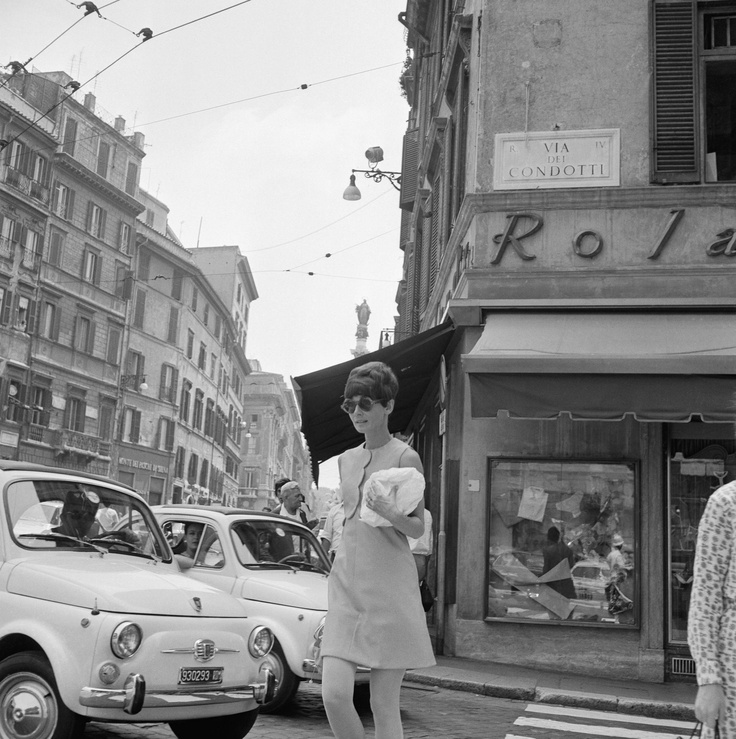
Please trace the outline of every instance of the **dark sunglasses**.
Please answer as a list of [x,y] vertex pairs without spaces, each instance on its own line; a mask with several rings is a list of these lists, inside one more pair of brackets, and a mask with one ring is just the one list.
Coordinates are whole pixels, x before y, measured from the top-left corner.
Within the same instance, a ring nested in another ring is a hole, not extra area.
[[366,397],[362,397],[357,402],[351,399],[345,399],[340,407],[346,413],[351,414],[359,407],[362,411],[367,412],[371,411],[375,404],[383,403],[381,400],[376,400]]

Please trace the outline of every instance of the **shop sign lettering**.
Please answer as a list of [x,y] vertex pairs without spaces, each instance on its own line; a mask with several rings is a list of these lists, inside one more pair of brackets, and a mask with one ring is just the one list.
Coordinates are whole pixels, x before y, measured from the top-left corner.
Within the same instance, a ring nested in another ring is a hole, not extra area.
[[155,473],[168,474],[169,467],[155,464],[145,461],[119,457],[118,462],[119,466],[128,466],[137,469],[153,472]]
[[[530,212],[506,214],[507,223],[503,233],[495,235],[492,239],[496,247],[490,261],[491,266],[499,264],[510,246],[523,261],[530,261],[537,258],[522,242],[541,230],[545,222],[541,215]],[[574,235],[572,239],[572,249],[577,256],[592,259],[600,254],[604,246],[604,239],[601,233],[594,229],[586,229]],[[729,227],[715,234],[714,240],[704,246],[705,254],[710,257],[729,257],[736,256],[736,228]],[[685,212],[685,209],[672,209],[647,257],[650,261],[658,259],[671,239]]]

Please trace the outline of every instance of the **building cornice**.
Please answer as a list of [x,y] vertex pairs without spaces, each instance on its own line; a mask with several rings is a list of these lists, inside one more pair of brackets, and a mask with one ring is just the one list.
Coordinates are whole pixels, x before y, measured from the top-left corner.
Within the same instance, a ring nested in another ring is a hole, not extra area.
[[84,166],[68,154],[62,151],[57,151],[54,155],[55,164],[61,169],[71,173],[85,182],[95,190],[100,191],[111,200],[115,202],[131,214],[137,216],[145,210],[145,206],[134,198],[123,191],[113,186],[106,180]]

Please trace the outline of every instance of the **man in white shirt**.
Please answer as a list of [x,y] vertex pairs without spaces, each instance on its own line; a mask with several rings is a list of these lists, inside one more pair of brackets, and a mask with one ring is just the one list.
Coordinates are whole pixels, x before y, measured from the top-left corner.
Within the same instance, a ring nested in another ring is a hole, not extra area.
[[318,537],[324,548],[327,550],[331,560],[334,560],[335,553],[342,537],[342,532],[344,520],[344,506],[342,501],[338,500],[330,509],[325,520],[324,528],[319,532]]
[[426,507],[424,513],[424,521],[425,527],[423,535],[417,539],[408,538],[409,545],[416,563],[418,574],[418,578],[420,582],[426,578],[428,560],[432,553],[433,545],[432,516]]
[[304,496],[301,491],[299,485],[296,481],[291,481],[283,484],[280,490],[281,505],[274,510],[276,514],[293,519],[313,529],[318,523],[317,519],[310,520],[304,509]]

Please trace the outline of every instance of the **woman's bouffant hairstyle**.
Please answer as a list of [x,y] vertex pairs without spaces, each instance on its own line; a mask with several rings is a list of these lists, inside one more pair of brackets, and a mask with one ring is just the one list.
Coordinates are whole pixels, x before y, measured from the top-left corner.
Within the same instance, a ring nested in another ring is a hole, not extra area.
[[351,398],[356,395],[364,396],[381,401],[385,407],[386,402],[395,398],[398,392],[399,385],[395,373],[387,364],[380,362],[369,362],[355,368],[351,371],[347,380],[344,392],[344,398]]

